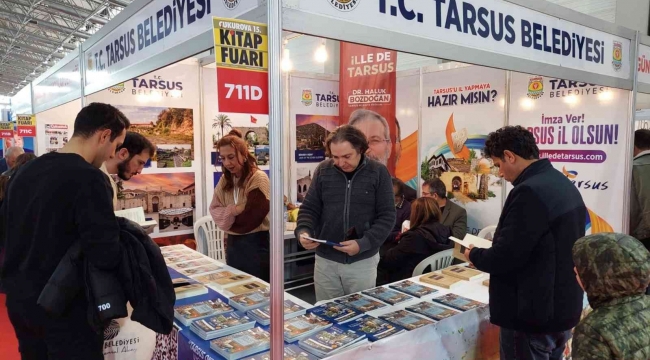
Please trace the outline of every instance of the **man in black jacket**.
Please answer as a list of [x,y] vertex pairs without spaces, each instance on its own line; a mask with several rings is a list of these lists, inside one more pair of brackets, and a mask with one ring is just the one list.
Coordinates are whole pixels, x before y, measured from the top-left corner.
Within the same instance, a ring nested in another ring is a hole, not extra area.
[[79,241],[82,253],[90,264],[101,270],[111,271],[119,266],[122,255],[118,240],[120,231],[111,202],[111,192],[106,176],[98,169],[104,162],[114,156],[117,148],[124,140],[129,121],[119,110],[107,104],[93,103],[81,110],[75,120],[73,137],[59,152],[46,154],[26,164],[12,177],[0,214],[0,221],[6,256],[0,275],[7,294],[8,313],[19,342],[19,348],[23,360],[39,359],[103,360],[103,334],[95,332],[88,323],[88,302],[82,291],[61,316],[54,316],[37,305],[37,300],[46,283],[70,247]]
[[[385,166],[364,155],[368,149],[368,143],[363,133],[350,125],[340,127],[330,134],[326,142],[326,149],[330,159],[321,162],[314,173],[313,179],[305,199],[300,208],[295,235],[307,250],[316,249],[316,258],[314,276],[317,301],[326,300],[375,287],[380,247],[388,236],[395,222],[395,204],[391,178]],[[327,240],[341,246],[333,246],[313,241],[306,237]]]
[[532,133],[519,126],[508,126],[489,134],[485,144],[484,155],[491,158],[503,178],[514,186],[507,198],[494,236],[492,249],[470,248],[464,254],[478,269],[491,274],[489,293],[491,322],[501,327],[501,359],[507,360],[536,359],[560,359],[573,328],[579,323],[584,295],[573,274],[572,247],[577,240],[585,235],[586,208],[579,192],[567,178],[553,167],[547,159],[539,160],[539,151]]

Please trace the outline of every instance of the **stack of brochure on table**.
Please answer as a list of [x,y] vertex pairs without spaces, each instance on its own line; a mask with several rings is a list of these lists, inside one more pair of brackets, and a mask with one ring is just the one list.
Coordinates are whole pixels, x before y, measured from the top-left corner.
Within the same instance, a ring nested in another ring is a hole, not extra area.
[[419,314],[423,315],[436,321],[440,321],[452,316],[459,314],[459,312],[451,309],[436,305],[431,302],[422,302],[412,306],[406,307],[406,310]]
[[357,310],[339,303],[329,302],[313,308],[308,311],[330,322],[337,324],[343,324],[358,318],[364,314]]
[[467,311],[473,309],[483,307],[488,305],[474,300],[473,300],[451,293],[432,299],[433,301],[452,308],[463,311]]
[[234,296],[229,299],[229,304],[239,310],[244,312],[265,306],[270,303],[270,294],[268,289],[264,289],[245,294]]
[[352,294],[335,300],[335,302],[351,307],[361,312],[367,312],[377,310],[386,307],[387,305],[378,301],[371,299],[360,294]]
[[331,323],[313,314],[306,314],[295,318],[285,321],[284,326],[284,340],[290,343],[304,338],[333,325]]
[[211,316],[234,311],[232,307],[218,299],[214,300],[203,301],[183,306],[176,306],[174,309],[174,317],[184,325],[189,326],[193,321],[205,318]]
[[399,326],[390,323],[380,319],[378,319],[368,315],[363,315],[363,316],[346,324],[347,327],[359,333],[366,334],[367,338],[372,342],[405,332],[405,329]]
[[438,290],[406,280],[400,282],[389,285],[389,287],[393,289],[410,295],[416,297],[420,298],[438,292]]
[[270,349],[270,334],[266,331],[258,327],[247,330],[221,338],[210,341],[210,348],[226,359],[229,360],[236,360],[261,352],[265,351]]
[[379,318],[383,320],[398,326],[400,326],[409,331],[425,326],[435,323],[434,321],[421,317],[404,310],[399,310],[381,316]]
[[352,330],[344,325],[335,325],[320,331],[312,335],[307,337],[299,342],[299,346],[303,349],[319,357],[323,358],[331,356],[347,350],[354,347],[369,343],[365,334]]
[[[317,357],[303,350],[296,345],[285,345],[284,350],[284,360],[318,360]],[[242,360],[270,360],[270,352],[264,352],[264,353],[251,356]]]
[[382,301],[391,305],[395,305],[404,302],[412,300],[413,298],[412,296],[384,287],[379,287],[364,291],[363,290],[362,294],[378,299]]
[[[248,311],[247,314],[249,317],[256,321],[260,324],[265,326],[270,324],[270,306],[267,305],[261,308],[256,309]],[[284,319],[286,320],[291,319],[306,313],[306,309],[290,300],[284,300]]]
[[255,326],[255,321],[239,312],[229,312],[231,313],[222,314],[195,321],[190,326],[190,330],[195,333],[204,340],[208,340],[222,337],[246,330],[251,329]]

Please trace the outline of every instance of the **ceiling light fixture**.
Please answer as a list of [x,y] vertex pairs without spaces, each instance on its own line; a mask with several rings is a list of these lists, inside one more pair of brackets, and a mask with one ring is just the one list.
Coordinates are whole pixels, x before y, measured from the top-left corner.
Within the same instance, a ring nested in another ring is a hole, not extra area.
[[320,63],[325,63],[328,59],[328,55],[324,39],[321,44],[317,49],[314,56],[315,60]]

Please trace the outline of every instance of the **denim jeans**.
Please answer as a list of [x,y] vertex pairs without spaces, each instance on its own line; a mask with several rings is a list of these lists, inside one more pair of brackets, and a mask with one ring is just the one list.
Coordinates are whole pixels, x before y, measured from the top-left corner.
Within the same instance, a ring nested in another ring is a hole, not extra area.
[[566,345],[571,336],[571,330],[556,333],[538,334],[520,332],[501,328],[500,337],[500,360],[561,360]]

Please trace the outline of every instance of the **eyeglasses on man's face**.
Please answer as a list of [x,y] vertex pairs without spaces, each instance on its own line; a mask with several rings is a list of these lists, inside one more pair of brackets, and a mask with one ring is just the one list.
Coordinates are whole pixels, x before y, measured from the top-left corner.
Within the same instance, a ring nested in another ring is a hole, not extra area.
[[372,138],[368,140],[368,143],[370,147],[376,147],[390,142],[390,139]]

